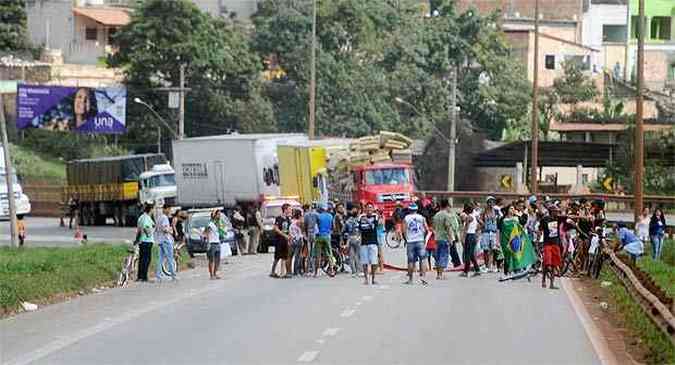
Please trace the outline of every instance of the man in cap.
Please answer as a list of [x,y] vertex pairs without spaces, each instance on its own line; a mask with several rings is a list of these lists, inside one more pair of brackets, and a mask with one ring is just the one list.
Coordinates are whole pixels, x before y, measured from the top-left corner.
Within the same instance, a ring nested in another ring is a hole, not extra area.
[[424,279],[426,269],[425,264],[426,253],[425,242],[426,235],[429,230],[426,219],[418,213],[418,206],[415,202],[408,207],[410,214],[405,217],[404,222],[405,228],[404,232],[407,244],[408,278],[407,284],[413,284],[412,278],[415,264],[419,259],[420,265],[420,279],[423,285],[429,284]]

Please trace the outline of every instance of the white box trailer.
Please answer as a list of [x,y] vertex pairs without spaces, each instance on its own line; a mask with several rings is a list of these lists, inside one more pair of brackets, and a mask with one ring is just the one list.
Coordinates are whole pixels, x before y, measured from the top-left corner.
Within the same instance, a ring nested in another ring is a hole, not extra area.
[[225,135],[189,138],[173,141],[173,154],[177,185],[177,203],[183,207],[195,207],[232,206],[238,203],[260,201],[265,196],[279,196],[280,192],[277,148],[279,144],[288,145],[309,143],[307,136],[302,134],[242,134],[240,135]]

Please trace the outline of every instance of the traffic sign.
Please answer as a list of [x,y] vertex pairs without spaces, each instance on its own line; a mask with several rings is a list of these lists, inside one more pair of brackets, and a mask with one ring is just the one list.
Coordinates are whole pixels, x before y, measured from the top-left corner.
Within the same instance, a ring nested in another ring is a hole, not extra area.
[[614,190],[614,181],[613,177],[609,176],[607,176],[603,179],[602,184],[603,187],[607,192],[612,193]]
[[512,176],[510,175],[502,175],[500,179],[500,184],[502,188],[507,189],[511,189],[513,184],[512,181]]

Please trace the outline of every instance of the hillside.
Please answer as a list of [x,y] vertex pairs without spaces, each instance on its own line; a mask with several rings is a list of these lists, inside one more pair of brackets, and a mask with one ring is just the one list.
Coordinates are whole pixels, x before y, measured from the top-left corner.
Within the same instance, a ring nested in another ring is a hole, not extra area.
[[14,145],[10,145],[14,166],[18,174],[24,181],[31,182],[44,181],[52,183],[64,183],[66,179],[66,175],[65,162],[58,159],[48,157],[44,154],[36,153],[26,147]]

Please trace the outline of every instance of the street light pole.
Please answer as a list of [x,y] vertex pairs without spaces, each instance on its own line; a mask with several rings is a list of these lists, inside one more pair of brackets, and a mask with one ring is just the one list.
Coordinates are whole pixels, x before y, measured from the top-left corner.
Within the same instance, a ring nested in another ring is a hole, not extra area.
[[538,93],[539,54],[539,0],[535,0],[535,14],[534,47],[534,60],[533,64],[534,68],[533,79],[532,117],[531,160],[531,168],[530,185],[531,193],[536,195],[538,191],[538,150],[539,138]]
[[[457,99],[457,81],[458,65],[450,65],[450,87],[448,111],[450,123],[450,131],[448,161],[448,172],[447,189],[451,192],[455,190],[456,144],[456,135],[457,113],[456,109]],[[453,205],[452,197],[449,204]]]
[[638,42],[637,61],[637,87],[636,110],[635,145],[634,186],[634,195],[635,199],[634,206],[634,216],[636,225],[643,208],[643,180],[644,158],[644,134],[643,111],[643,97],[644,75],[644,40],[645,26],[644,22],[645,10],[645,5],[644,0],[639,0]]
[[180,66],[180,93],[179,114],[178,137],[179,140],[182,140],[184,137],[184,132],[185,110],[185,66],[184,62]]
[[144,106],[151,111],[156,118],[169,130],[174,138],[175,139],[180,139],[178,133],[167,123],[165,119],[158,114],[149,104],[137,97],[133,99],[135,103],[140,104]]
[[317,9],[317,0],[313,0],[312,36],[311,57],[311,72],[310,89],[309,112],[309,118],[308,135],[309,139],[315,139],[316,106],[316,42],[317,44],[316,35]]

